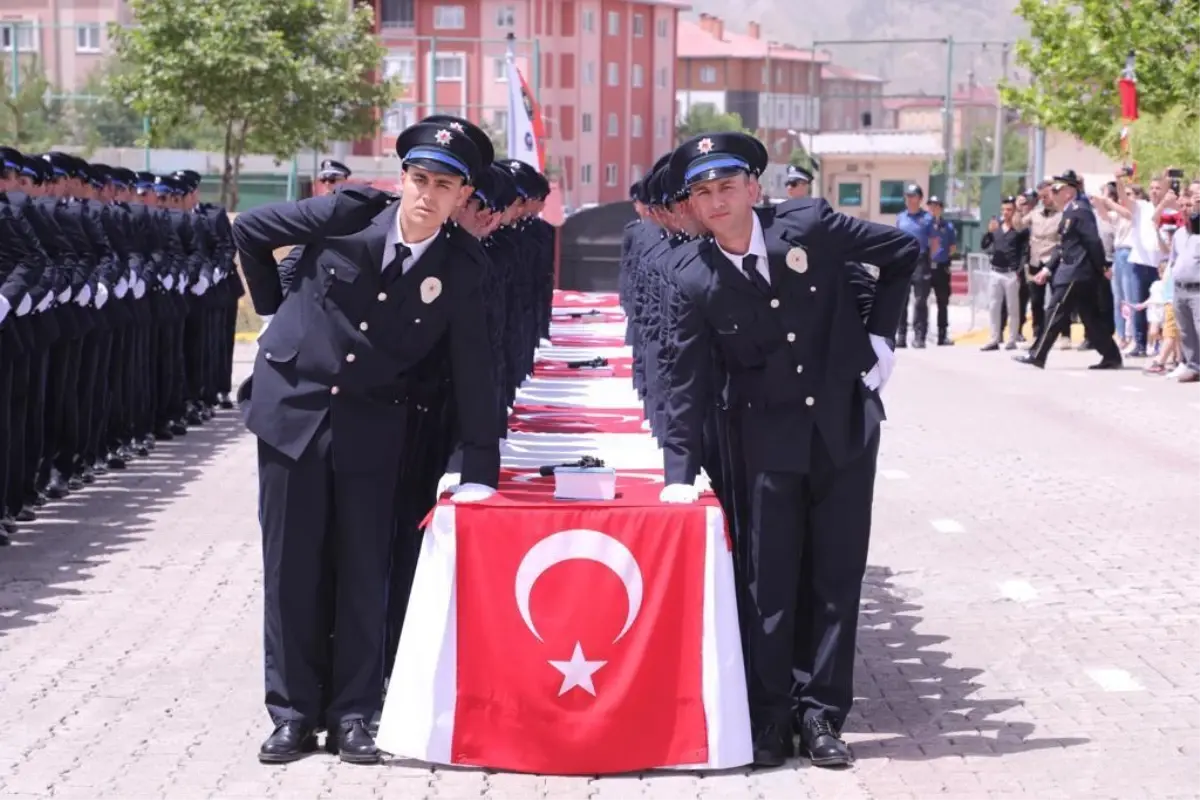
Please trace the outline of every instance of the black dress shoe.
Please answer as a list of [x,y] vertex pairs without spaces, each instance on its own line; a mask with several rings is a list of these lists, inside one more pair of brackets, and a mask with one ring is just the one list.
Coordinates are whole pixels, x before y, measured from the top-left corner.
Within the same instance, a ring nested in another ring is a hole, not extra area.
[[97,476],[108,474],[107,458],[102,459],[98,459],[93,463],[92,468],[93,474]]
[[337,754],[343,762],[354,764],[375,764],[380,762],[381,754],[362,719],[354,719],[342,723],[327,734],[326,748],[329,752]]
[[67,487],[72,491],[78,491],[85,487],[85,481],[80,476],[74,475],[67,480]]
[[1113,359],[1106,358],[1096,364],[1090,365],[1088,368],[1092,370],[1118,370],[1123,368],[1123,360],[1119,358]]
[[788,759],[794,756],[794,745],[790,725],[772,725],[762,729],[755,734],[753,742],[753,763],[755,767],[770,768],[776,768],[784,765]]
[[169,432],[175,436],[185,436],[188,432],[188,427],[183,421],[174,421],[169,426]]
[[127,466],[127,460],[121,455],[121,451],[115,451],[108,456],[107,461],[107,468],[115,470],[124,470]]
[[943,335],[938,337],[937,346],[954,346],[954,341],[950,339],[947,336]]
[[312,727],[305,723],[297,721],[281,722],[260,748],[258,759],[263,764],[281,764],[293,762],[316,750],[317,744]]
[[30,506],[27,505],[22,507],[14,517],[16,522],[30,522],[36,520],[36,514]]
[[66,497],[70,492],[70,488],[67,482],[56,469],[52,473],[50,479],[45,488],[45,495],[51,499],[61,499]]
[[841,740],[839,733],[825,717],[815,716],[805,720],[800,733],[802,747],[814,766],[823,767],[849,766],[853,761],[853,756],[848,745]]
[[1040,369],[1045,369],[1045,361],[1037,358],[1030,353],[1022,356],[1014,356],[1013,360],[1018,363],[1034,366]]
[[82,469],[78,476],[81,483],[87,485],[94,484],[96,479],[95,471],[92,467],[88,466]]
[[0,530],[0,547],[7,546],[10,544],[10,540],[8,536],[4,531]]
[[45,506],[47,504],[48,500],[44,494],[40,492],[36,492],[33,496],[29,503],[31,505],[38,508]]
[[0,532],[13,533],[17,531],[17,526],[12,517],[6,515],[0,518]]
[[926,346],[926,341],[924,336],[917,336],[913,342],[913,347],[917,349],[924,349]]
[[222,393],[218,396],[218,400],[220,408],[226,410],[230,410],[235,406],[227,393]]

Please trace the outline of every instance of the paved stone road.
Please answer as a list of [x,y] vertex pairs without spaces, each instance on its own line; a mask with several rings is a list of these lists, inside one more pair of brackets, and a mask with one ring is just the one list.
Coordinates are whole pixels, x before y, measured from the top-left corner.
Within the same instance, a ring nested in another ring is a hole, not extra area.
[[860,761],[852,771],[827,772],[798,761],[776,772],[568,779],[427,769],[407,763],[351,768],[322,753],[285,768],[263,768],[254,757],[268,724],[261,707],[259,548],[254,505],[254,446],[230,415],[55,507],[0,554],[0,798],[148,799],[235,798],[492,798],[573,800],[577,798],[888,798],[1164,799],[1200,797],[1200,501],[1200,393],[1195,386],[1168,385],[1136,373],[1086,374],[1092,355],[1056,351],[1044,373],[965,347],[904,352],[887,394],[893,419],[885,430],[871,566],[864,592],[856,711],[848,727]]

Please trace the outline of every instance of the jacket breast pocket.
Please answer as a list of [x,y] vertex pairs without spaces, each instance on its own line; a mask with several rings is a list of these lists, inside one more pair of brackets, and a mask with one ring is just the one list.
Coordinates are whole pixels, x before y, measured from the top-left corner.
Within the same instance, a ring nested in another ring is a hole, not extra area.
[[757,343],[757,337],[755,327],[756,323],[752,316],[741,314],[723,314],[717,318],[715,327],[716,341],[729,368],[733,371],[758,368],[764,364],[766,355]]
[[322,296],[350,287],[359,279],[361,271],[359,266],[338,256],[327,257],[317,266],[320,272],[319,281]]

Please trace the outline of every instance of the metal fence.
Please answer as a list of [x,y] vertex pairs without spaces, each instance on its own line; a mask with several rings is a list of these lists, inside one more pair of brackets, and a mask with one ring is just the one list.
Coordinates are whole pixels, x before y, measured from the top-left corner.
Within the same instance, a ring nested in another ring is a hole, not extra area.
[[968,279],[968,298],[970,309],[970,331],[978,328],[977,321],[988,323],[989,301],[989,293],[992,277],[989,254],[985,252],[973,252],[966,255],[966,267]]

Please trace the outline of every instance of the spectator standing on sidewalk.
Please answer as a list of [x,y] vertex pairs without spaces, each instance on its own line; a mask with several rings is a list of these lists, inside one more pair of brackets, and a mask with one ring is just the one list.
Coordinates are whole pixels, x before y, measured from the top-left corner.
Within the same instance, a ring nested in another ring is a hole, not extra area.
[[1171,292],[1175,321],[1179,329],[1179,340],[1181,352],[1180,364],[1168,377],[1177,381],[1189,383],[1200,381],[1200,180],[1192,182],[1185,200],[1181,197],[1180,210],[1183,218],[1173,237],[1170,260]]
[[[925,348],[928,324],[928,300],[931,284],[931,247],[938,243],[930,241],[934,238],[934,217],[929,211],[922,208],[923,191],[919,185],[911,183],[905,187],[904,194],[906,210],[898,215],[896,227],[916,238],[921,248],[918,264],[912,278],[912,296],[914,301],[912,314],[913,346],[917,348]],[[907,308],[900,320],[896,337],[896,348],[907,347],[908,313]]]
[[1015,350],[1018,346],[1020,272],[1030,232],[1020,224],[1016,216],[1016,198],[1010,196],[1003,199],[1000,219],[991,220],[981,242],[982,249],[991,250],[991,271],[989,287],[989,308],[992,331],[991,341],[981,349],[985,351],[998,351],[1003,334],[1002,312],[1007,311],[1009,335],[1005,350]]
[[943,217],[944,207],[942,201],[936,196],[931,196],[927,202],[927,208],[934,218],[934,229],[933,234],[936,238],[931,241],[931,284],[936,304],[937,346],[951,346],[953,342],[948,335],[948,309],[951,292],[951,261],[957,251],[957,234],[954,225]]
[[[1047,285],[1043,282],[1039,283],[1033,279],[1049,262],[1060,240],[1058,230],[1061,220],[1061,210],[1056,209],[1051,190],[1052,181],[1041,181],[1037,190],[1039,205],[1024,216],[1023,224],[1029,229],[1029,245],[1026,269],[1026,279],[1029,289],[1030,315],[1032,322],[1032,335],[1035,342],[1042,337],[1045,322],[1047,303]],[[1059,323],[1059,333],[1065,338],[1066,346],[1070,347],[1070,321],[1066,319]]]

